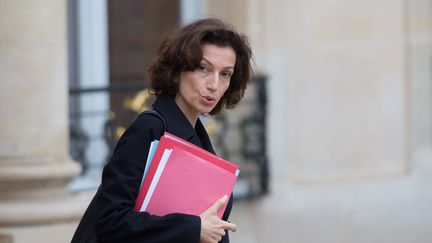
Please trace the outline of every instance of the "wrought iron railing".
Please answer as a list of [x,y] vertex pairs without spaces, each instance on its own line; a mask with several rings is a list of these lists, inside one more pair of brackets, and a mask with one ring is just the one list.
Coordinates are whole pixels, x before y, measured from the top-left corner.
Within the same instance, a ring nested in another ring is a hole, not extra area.
[[[252,198],[266,194],[269,190],[269,172],[267,151],[266,147],[267,135],[266,131],[267,105],[266,76],[255,76],[244,99],[232,113],[228,111],[214,116],[206,125],[208,131],[218,155],[240,164],[241,171],[238,184],[243,184],[243,189],[237,190],[238,198]],[[107,93],[111,95],[118,95],[123,92],[134,92],[133,96],[124,96],[122,110],[102,110],[84,113],[73,109],[70,115],[71,122],[70,133],[70,148],[72,157],[81,163],[85,172],[90,162],[85,159],[86,148],[91,139],[103,139],[108,147],[110,155],[117,141],[129,123],[117,119],[126,116],[129,122],[139,113],[148,108],[154,98],[149,95],[144,84],[112,85],[108,87],[82,88],[74,88],[69,91],[71,99],[84,95],[89,95],[101,93]],[[99,116],[108,117],[103,126],[100,137],[89,137],[81,128],[78,121],[81,116]]]

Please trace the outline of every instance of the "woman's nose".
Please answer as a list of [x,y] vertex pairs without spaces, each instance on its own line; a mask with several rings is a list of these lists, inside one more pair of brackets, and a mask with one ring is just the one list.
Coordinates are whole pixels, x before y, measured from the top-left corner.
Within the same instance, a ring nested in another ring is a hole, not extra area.
[[209,79],[209,81],[207,83],[207,87],[212,90],[217,90],[217,89],[219,85],[219,75],[216,73],[214,73]]

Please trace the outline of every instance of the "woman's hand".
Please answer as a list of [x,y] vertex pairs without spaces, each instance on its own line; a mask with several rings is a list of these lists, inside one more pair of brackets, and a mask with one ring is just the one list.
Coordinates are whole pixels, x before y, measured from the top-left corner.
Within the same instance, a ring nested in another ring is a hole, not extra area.
[[235,224],[227,222],[221,219],[217,216],[217,212],[222,208],[228,199],[229,198],[225,195],[214,203],[213,205],[200,215],[201,221],[201,226],[200,243],[212,243],[219,242],[225,234],[225,230],[229,230],[234,232],[237,230],[237,226]]

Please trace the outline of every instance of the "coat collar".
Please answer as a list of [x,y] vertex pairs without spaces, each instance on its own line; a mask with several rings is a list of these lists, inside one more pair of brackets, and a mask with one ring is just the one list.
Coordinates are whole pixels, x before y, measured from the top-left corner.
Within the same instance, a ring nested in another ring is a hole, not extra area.
[[196,124],[194,129],[183,113],[177,105],[172,97],[168,95],[163,94],[158,97],[153,105],[153,108],[160,113],[165,120],[167,125],[166,130],[171,133],[196,145],[203,148],[212,153],[214,153],[210,140],[206,131],[203,125],[199,119]]

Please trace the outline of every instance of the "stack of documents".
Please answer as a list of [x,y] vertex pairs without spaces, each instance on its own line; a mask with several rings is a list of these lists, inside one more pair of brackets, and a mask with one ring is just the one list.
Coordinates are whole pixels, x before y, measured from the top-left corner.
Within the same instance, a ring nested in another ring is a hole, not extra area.
[[[146,165],[139,193],[134,207],[135,211],[145,211],[151,214],[161,216],[171,213],[180,213],[198,215],[202,213],[215,203],[218,199],[225,195],[230,196],[236,181],[239,173],[239,166],[223,159],[207,151],[169,133],[165,132],[159,141],[153,141],[150,147]],[[228,202],[227,201],[223,208],[218,211],[218,215],[221,219]]]

